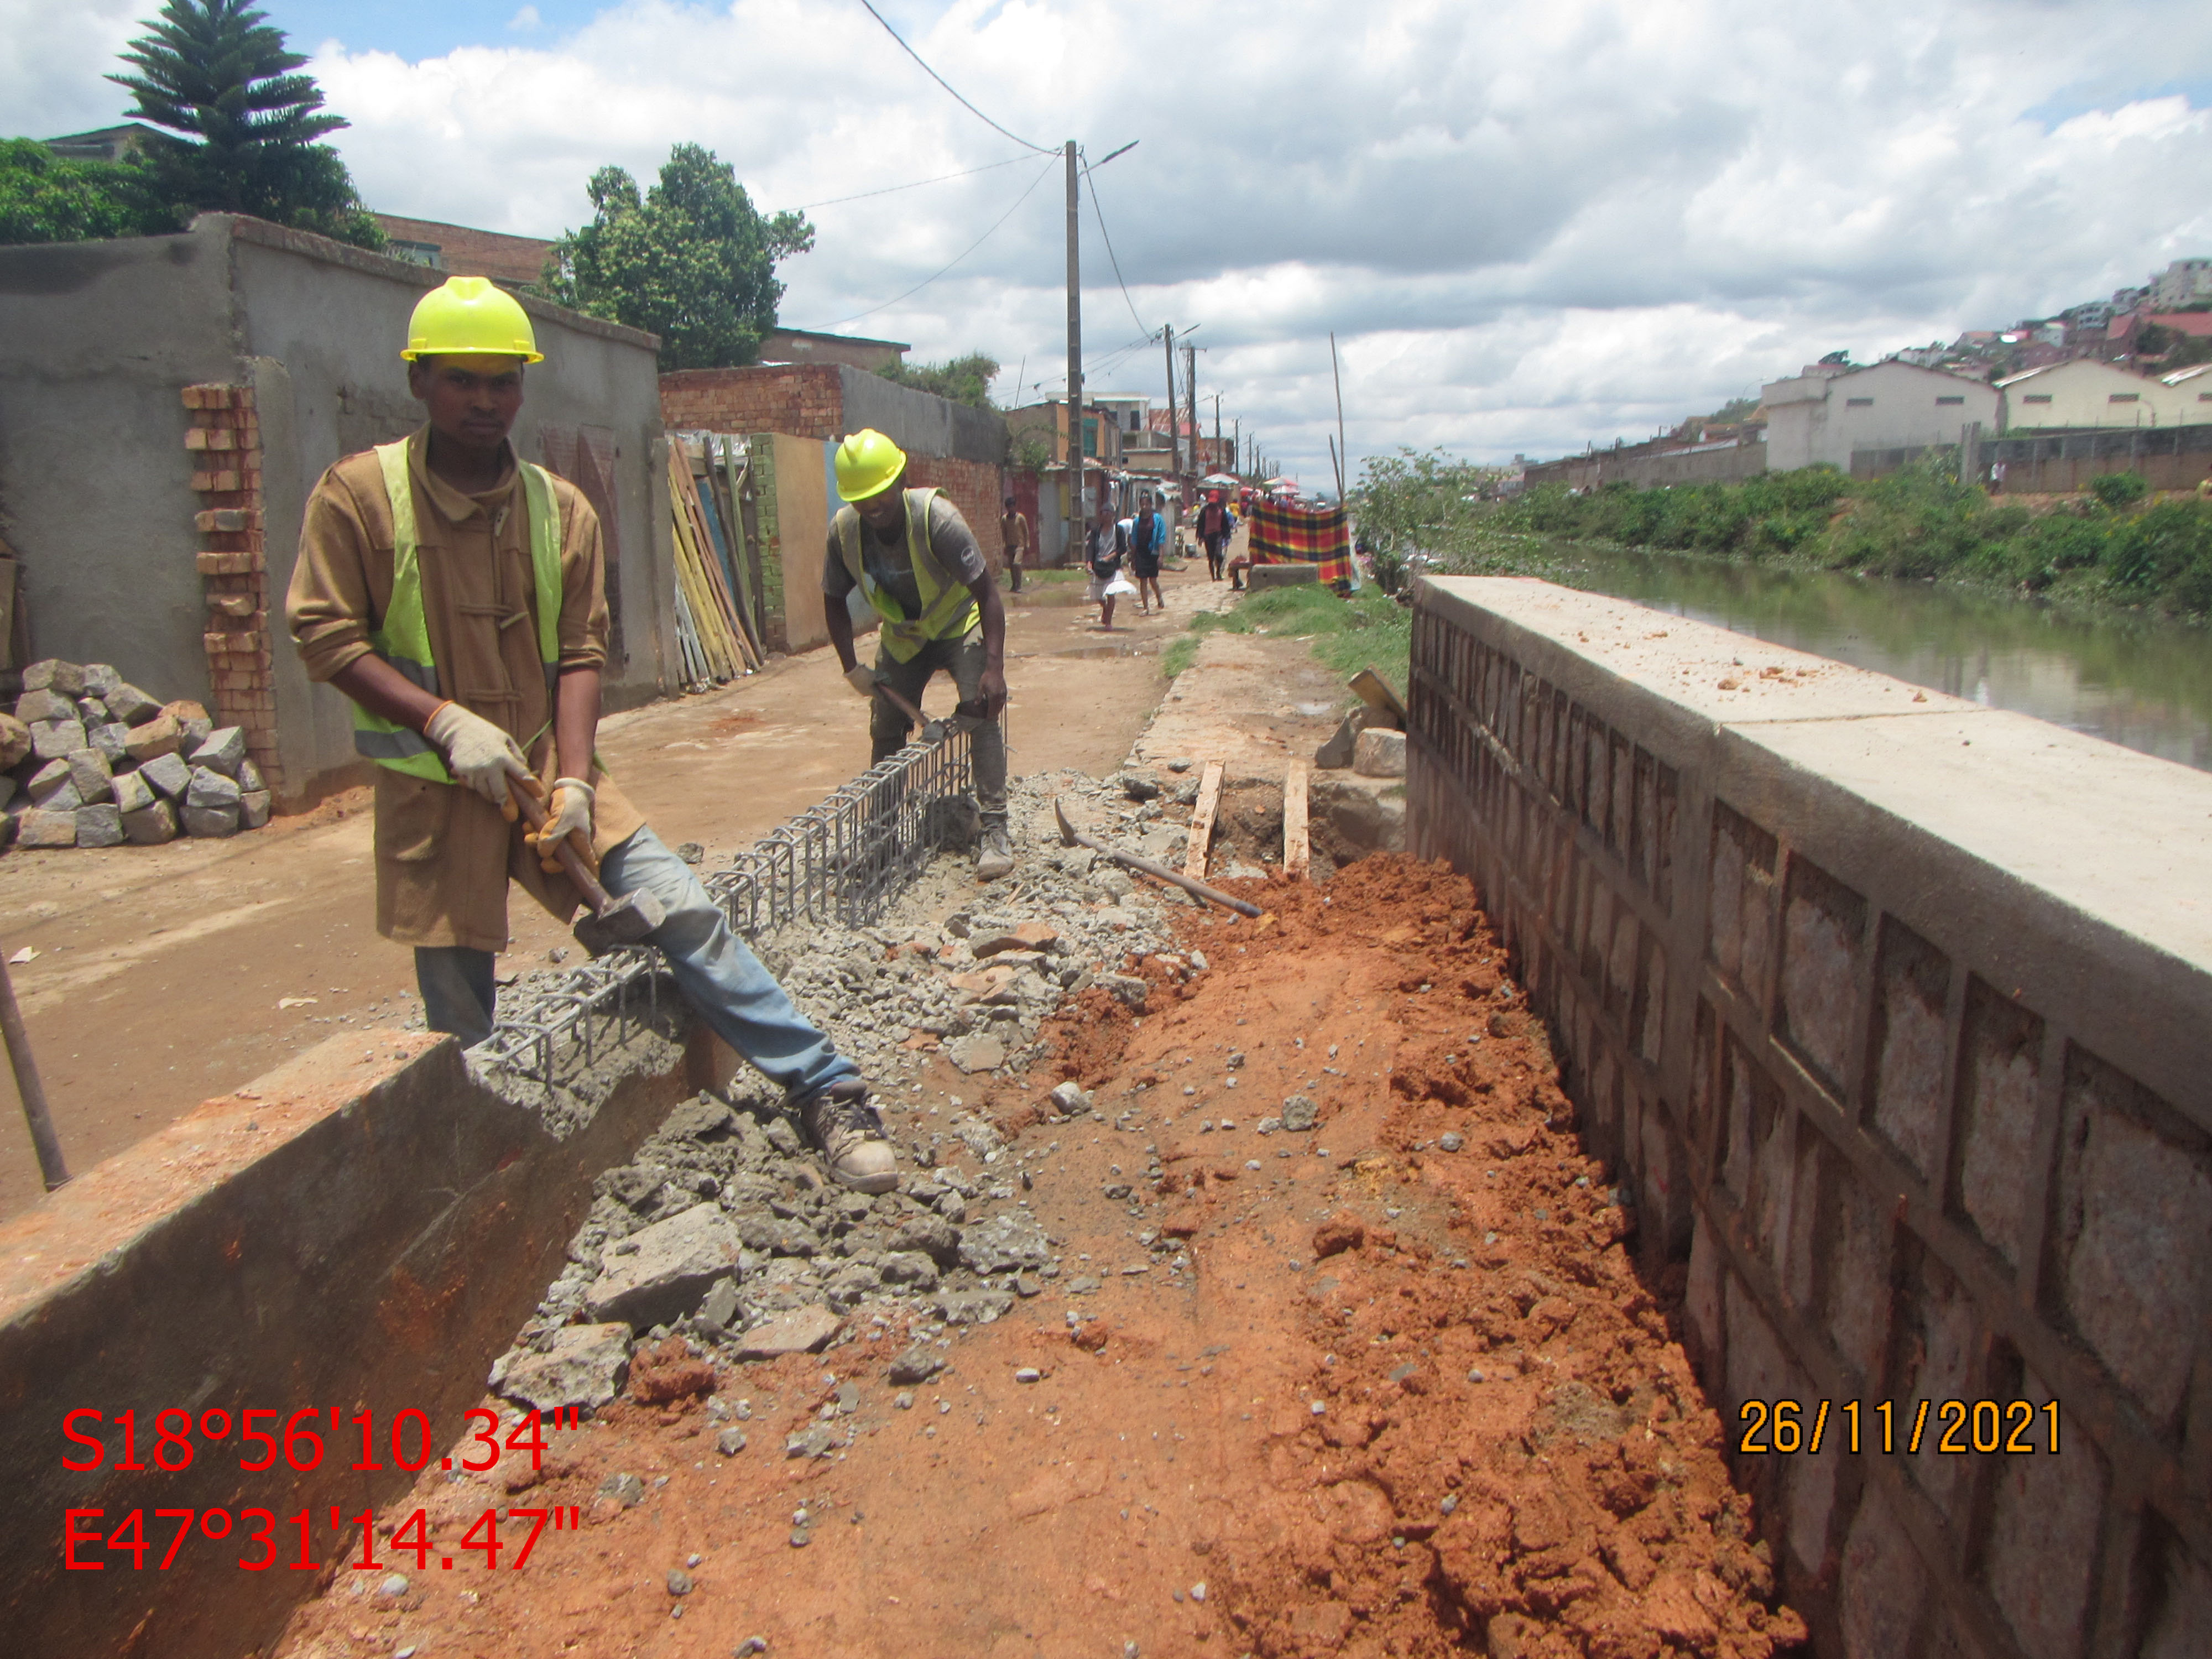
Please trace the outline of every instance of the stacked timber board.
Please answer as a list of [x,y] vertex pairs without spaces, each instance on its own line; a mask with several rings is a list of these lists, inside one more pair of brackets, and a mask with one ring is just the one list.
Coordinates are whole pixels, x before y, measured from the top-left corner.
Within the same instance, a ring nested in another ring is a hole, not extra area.
[[179,836],[222,837],[264,826],[270,817],[271,797],[237,726],[216,728],[203,705],[185,700],[164,704],[128,683],[111,666],[46,659],[25,668],[14,714],[0,717],[0,844],[33,849],[161,844]]

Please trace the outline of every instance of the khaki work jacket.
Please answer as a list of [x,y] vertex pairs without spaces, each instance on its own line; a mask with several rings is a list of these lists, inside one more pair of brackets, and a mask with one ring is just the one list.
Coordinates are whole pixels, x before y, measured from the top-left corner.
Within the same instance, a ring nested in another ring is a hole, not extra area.
[[[424,609],[441,696],[501,726],[516,738],[541,778],[550,782],[558,768],[550,729],[552,702],[538,649],[526,502],[520,477],[511,465],[502,483],[479,495],[465,495],[429,474],[424,461],[427,427],[408,440]],[[465,786],[437,783],[376,768],[374,830],[378,932],[399,945],[504,951],[509,940],[506,893],[510,876],[564,922],[582,902],[566,875],[547,873],[496,808]],[[287,605],[288,623],[311,678],[323,682],[372,649],[368,635],[389,605],[393,576],[393,523],[380,465],[373,452],[347,456],[327,471],[309,499]],[[608,623],[601,532],[592,507],[569,483],[556,477],[563,596],[558,634],[561,669],[604,666]],[[594,851],[603,854],[634,833],[644,822],[619,789],[595,769]]]

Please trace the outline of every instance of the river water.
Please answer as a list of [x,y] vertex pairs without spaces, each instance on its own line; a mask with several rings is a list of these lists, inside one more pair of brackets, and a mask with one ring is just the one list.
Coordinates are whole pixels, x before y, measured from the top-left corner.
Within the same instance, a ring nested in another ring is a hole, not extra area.
[[2195,768],[2212,770],[2212,630],[2118,615],[2094,618],[2012,598],[1940,584],[1897,581],[1838,573],[1792,571],[1667,555],[1560,548],[1547,578],[1837,659],[1934,690],[2025,714]]

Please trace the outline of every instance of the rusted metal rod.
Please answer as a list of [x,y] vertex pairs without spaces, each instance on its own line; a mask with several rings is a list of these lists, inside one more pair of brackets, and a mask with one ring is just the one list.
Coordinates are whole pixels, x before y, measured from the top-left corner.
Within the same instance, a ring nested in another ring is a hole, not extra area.
[[68,1182],[70,1178],[51,1116],[3,956],[0,957],[0,1037],[4,1037],[24,1115],[28,1125],[46,1190],[52,1193]]

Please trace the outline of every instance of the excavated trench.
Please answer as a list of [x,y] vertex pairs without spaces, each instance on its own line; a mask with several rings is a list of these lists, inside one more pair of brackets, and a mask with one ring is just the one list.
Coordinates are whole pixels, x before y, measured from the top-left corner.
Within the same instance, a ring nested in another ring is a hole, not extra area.
[[[798,997],[870,1070],[907,1170],[898,1192],[868,1200],[825,1185],[770,1097],[741,1083],[696,1095],[623,1164],[602,1175],[561,1269],[495,1368],[491,1409],[581,1407],[581,1425],[477,1474],[434,1468],[379,1506],[375,1534],[293,1619],[276,1651],[292,1659],[360,1654],[1110,1653],[1766,1655],[1800,1640],[1676,1338],[1676,1286],[1644,1283],[1624,1246],[1635,1222],[1607,1169],[1582,1154],[1548,1050],[1462,878],[1398,857],[1369,859],[1318,886],[1249,875],[1235,883],[1270,910],[1256,925],[1192,908],[1091,859],[1029,839],[1016,882],[980,890],[957,862],[940,860],[876,927],[768,954]],[[1169,849],[1176,823],[1086,780],[1059,779],[1083,820]],[[470,1529],[535,1510],[565,1517],[520,1569],[487,1567]],[[708,1232],[728,1242],[727,1263],[673,1259]],[[1023,829],[1049,821],[1043,787],[1017,796]]]

